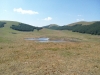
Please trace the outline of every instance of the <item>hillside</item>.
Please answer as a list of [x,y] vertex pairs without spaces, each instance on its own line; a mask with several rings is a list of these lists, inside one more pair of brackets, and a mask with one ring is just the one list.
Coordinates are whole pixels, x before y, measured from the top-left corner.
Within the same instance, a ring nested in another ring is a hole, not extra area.
[[[83,35],[83,33],[79,33],[66,30],[67,29],[63,30],[65,29],[61,30],[62,29],[56,30],[58,29],[54,30],[56,29],[51,30],[51,29],[44,28],[39,31],[36,29],[33,31],[20,31],[10,28],[12,25],[20,26],[18,25],[22,23],[21,22],[9,21],[3,21],[1,22],[5,23],[3,28],[2,26],[0,29],[0,42],[9,42],[10,40],[10,42],[15,40],[22,39],[23,41],[24,38],[39,37],[49,37],[51,39],[57,39],[70,40],[74,40],[72,39],[76,40],[80,40],[80,38],[83,42],[83,40],[86,41],[91,41],[89,40],[93,41],[94,40],[94,41],[99,40],[98,36],[86,34]],[[51,25],[48,26],[51,27],[57,27],[61,28],[62,27],[55,24],[51,24]],[[98,28],[100,28],[99,26]],[[93,39],[94,37],[95,39]]]
[[28,24],[23,23],[14,21],[0,21],[0,28],[5,27],[2,29],[11,30],[24,31],[34,31],[34,29],[35,29],[39,30],[43,28],[33,26]]
[[[17,37],[26,35],[30,32],[33,32],[33,31],[29,30],[31,29],[27,30],[28,28],[29,27],[35,27],[33,26],[25,24],[26,26],[21,26],[24,25],[24,23],[19,22],[15,21],[0,21],[0,42],[10,42],[16,40],[14,39],[19,39]],[[38,31],[42,28],[36,27],[35,28],[35,30],[34,31],[36,30],[37,31]],[[19,26],[20,30],[12,28],[10,27],[15,26],[15,28],[18,28]],[[18,25],[21,24],[22,24],[22,25]],[[21,29],[21,27],[22,27],[22,28]],[[23,28],[24,27],[26,28]],[[23,29],[25,30],[22,30]]]
[[78,24],[86,25],[90,25],[96,22],[99,22],[97,21],[88,22],[86,21],[79,21],[81,22],[77,22],[69,24],[67,25],[72,26]]
[[46,26],[45,26],[42,28],[54,29],[58,28],[60,26],[56,24],[51,24]]
[[48,29],[63,30],[70,30],[74,32],[85,33],[96,35],[100,35],[100,21],[89,22],[81,21],[82,22],[78,22],[67,25],[61,26],[57,26],[53,28],[54,27],[51,27],[47,26]]

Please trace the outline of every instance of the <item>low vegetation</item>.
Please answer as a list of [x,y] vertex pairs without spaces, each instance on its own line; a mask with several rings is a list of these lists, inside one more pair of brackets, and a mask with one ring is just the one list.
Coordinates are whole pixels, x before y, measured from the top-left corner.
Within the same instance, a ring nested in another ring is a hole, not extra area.
[[[43,29],[38,32],[37,30],[34,30],[34,32],[24,32],[16,30],[10,28],[10,26],[15,25],[19,25],[19,23],[17,22],[6,22],[5,26],[2,28],[0,28],[0,75],[100,75],[100,35],[96,35],[84,34],[70,31],[66,30],[52,30],[43,28]],[[49,42],[43,43],[33,41],[25,40],[25,38],[37,38],[39,37],[47,37],[53,40],[61,39],[62,40],[66,40],[66,42],[58,43]]]
[[75,43],[75,42],[57,43],[38,43],[31,41],[25,41],[20,40],[13,43],[5,43],[7,44],[0,43],[0,74],[3,75],[68,75],[66,74],[71,75],[100,75],[100,43],[93,42],[95,43],[83,42]]

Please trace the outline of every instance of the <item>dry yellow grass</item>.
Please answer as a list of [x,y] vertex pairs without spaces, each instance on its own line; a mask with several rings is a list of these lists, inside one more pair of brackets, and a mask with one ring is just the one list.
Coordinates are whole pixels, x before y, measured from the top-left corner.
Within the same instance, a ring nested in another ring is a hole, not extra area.
[[[0,75],[100,75],[100,36],[95,35],[91,35],[78,33],[74,33],[70,31],[61,31],[53,30],[43,29],[38,32],[39,31],[29,32],[21,32],[13,30],[7,29],[8,26],[6,24],[6,29],[0,29],[0,68]],[[33,38],[36,37],[48,37],[51,39],[58,39],[71,40],[75,39],[75,40],[79,39],[82,41],[80,42],[73,42],[55,43],[42,43],[25,40],[23,39],[26,38]],[[12,32],[16,33],[17,34],[12,34]]]
[[31,41],[21,40],[19,41],[18,41],[10,43],[0,43],[0,75],[100,75],[100,43],[96,42],[76,42],[58,43],[39,43]]

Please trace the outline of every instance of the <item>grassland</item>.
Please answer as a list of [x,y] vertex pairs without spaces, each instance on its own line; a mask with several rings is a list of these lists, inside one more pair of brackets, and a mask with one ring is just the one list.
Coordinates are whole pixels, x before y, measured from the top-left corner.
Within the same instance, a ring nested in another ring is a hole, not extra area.
[[92,24],[96,22],[99,22],[97,21],[88,22],[84,21],[79,21],[81,22],[72,23],[68,25],[72,26],[76,24],[88,25]]
[[[7,22],[7,23],[4,28],[0,28],[0,75],[100,75],[100,36],[96,35],[84,34],[68,31],[67,30],[63,31],[55,30],[43,29],[39,31],[35,30],[34,32],[22,32],[13,30],[9,28],[12,23],[13,22]],[[68,42],[60,43],[52,43],[54,42],[48,43],[41,43],[32,41],[24,40],[24,38],[33,38],[35,37],[48,37],[53,40],[56,39],[62,39],[67,41]],[[79,41],[77,42],[73,42],[73,40]]]

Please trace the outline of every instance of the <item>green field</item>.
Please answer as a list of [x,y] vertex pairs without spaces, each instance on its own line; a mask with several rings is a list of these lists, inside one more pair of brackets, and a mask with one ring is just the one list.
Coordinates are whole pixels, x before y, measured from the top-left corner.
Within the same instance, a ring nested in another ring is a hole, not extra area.
[[[43,28],[43,29],[39,31],[35,30],[32,32],[23,32],[14,30],[9,27],[13,24],[17,25],[20,23],[11,21],[5,21],[6,23],[4,27],[2,28],[0,28],[0,75],[100,75],[100,35],[96,35],[86,34],[79,33],[66,30],[52,30]],[[47,37],[51,39],[49,40],[56,40],[61,39],[59,40],[64,40],[67,42],[61,43],[55,43],[51,42],[43,43],[25,40],[25,38],[38,38],[40,37]]]

